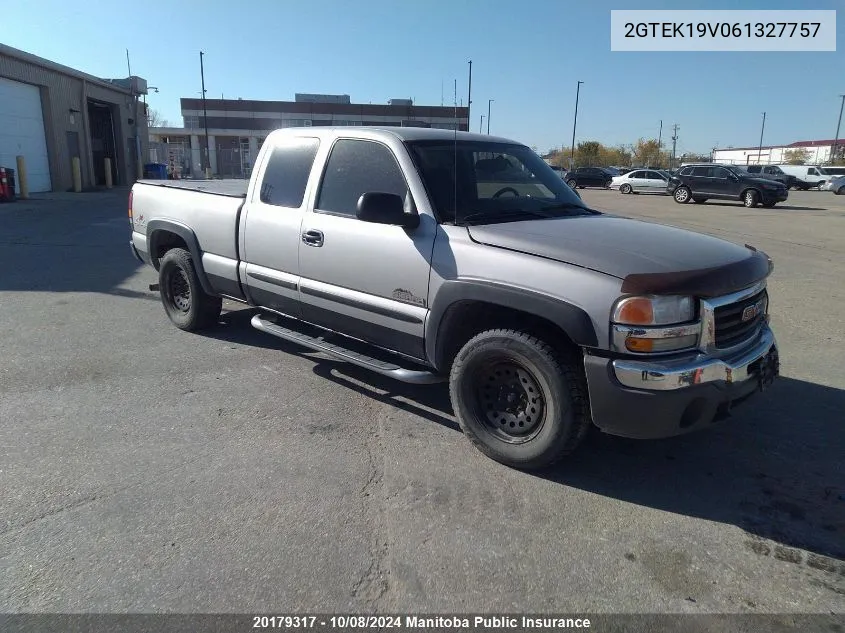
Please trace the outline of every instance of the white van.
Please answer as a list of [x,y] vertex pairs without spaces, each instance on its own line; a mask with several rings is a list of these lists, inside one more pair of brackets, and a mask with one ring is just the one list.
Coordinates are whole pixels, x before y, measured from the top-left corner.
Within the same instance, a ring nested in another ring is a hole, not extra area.
[[796,179],[794,186],[799,189],[804,190],[811,188],[821,188],[831,177],[822,167],[815,165],[798,165],[778,164],[777,166],[786,174],[794,176]]

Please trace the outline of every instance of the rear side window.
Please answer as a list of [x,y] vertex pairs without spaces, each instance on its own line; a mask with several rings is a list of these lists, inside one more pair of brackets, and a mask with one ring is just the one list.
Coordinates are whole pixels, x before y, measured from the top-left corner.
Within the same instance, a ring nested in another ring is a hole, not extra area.
[[331,151],[315,207],[321,211],[351,216],[356,216],[358,199],[365,193],[378,192],[395,194],[405,198],[408,192],[408,187],[400,167],[391,151],[385,146],[376,142],[364,140],[342,139],[336,142]]
[[711,169],[705,166],[700,166],[702,167],[697,167],[693,168],[692,175],[700,177],[707,177],[710,175],[709,170]]
[[302,204],[307,183],[314,161],[319,144],[318,138],[292,138],[283,140],[273,149],[265,171],[260,190],[260,200],[264,203],[282,207],[299,208]]
[[[758,166],[748,166],[746,168],[749,173],[760,173],[762,167]],[[768,167],[765,171],[767,172],[765,173],[769,173]]]

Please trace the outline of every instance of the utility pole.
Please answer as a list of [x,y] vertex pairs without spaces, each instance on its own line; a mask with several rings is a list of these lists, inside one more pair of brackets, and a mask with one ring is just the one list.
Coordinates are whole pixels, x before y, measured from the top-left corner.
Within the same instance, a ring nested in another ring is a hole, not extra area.
[[487,133],[489,136],[490,132],[490,127],[491,109],[491,105],[494,100],[489,98],[488,102],[488,106],[487,125]]
[[662,166],[661,165],[662,159],[662,120],[660,120],[659,134],[658,141],[658,167]]
[[468,60],[469,68],[469,72],[468,91],[468,95],[467,116],[469,122],[471,113],[471,94],[472,72],[472,60]]
[[201,161],[201,165],[205,173],[206,177],[210,177],[210,165],[209,140],[207,116],[206,101],[206,91],[204,83],[204,72],[203,57],[204,53],[200,51],[201,70],[202,92],[202,97],[203,113],[205,133],[205,156]]
[[484,114],[480,115],[480,120],[479,133],[482,133],[483,129],[484,120],[485,116],[483,115]]
[[762,124],[761,131],[760,140],[758,148],[758,165],[761,164],[761,156],[763,137],[765,125],[766,117],[766,112],[762,112]]
[[672,150],[672,157],[671,161],[670,168],[674,168],[674,166],[676,155],[676,145],[678,137],[677,132],[679,128],[679,124],[673,124],[672,128],[673,134],[671,138],[673,143]]
[[574,165],[574,157],[575,137],[577,121],[577,116],[578,106],[580,91],[580,85],[585,82],[581,81],[577,81],[576,99],[575,110],[573,124],[573,128],[571,148],[570,165],[571,169]]
[[842,100],[836,132],[835,139],[831,151],[830,162],[833,163],[836,159],[836,152],[838,144],[841,123],[843,111],[843,108],[845,108],[845,94],[839,96]]

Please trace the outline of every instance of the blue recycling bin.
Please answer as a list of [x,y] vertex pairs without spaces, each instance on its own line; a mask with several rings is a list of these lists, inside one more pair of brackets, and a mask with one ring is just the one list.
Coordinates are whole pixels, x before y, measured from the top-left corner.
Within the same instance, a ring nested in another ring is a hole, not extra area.
[[149,163],[144,165],[144,179],[158,179],[167,180],[167,165],[162,163]]

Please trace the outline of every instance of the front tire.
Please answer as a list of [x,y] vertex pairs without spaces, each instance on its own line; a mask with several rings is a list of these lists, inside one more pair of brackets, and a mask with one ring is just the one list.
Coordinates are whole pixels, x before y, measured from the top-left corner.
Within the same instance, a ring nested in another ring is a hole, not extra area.
[[619,191],[623,194],[629,194],[633,192],[632,187],[631,185],[626,183],[626,184],[621,185]]
[[751,208],[755,207],[758,203],[759,199],[759,195],[755,190],[749,189],[743,193],[742,199],[743,203],[746,208]]
[[499,462],[518,469],[531,470],[547,467],[574,451],[589,430],[591,419],[589,411],[586,379],[579,359],[575,353],[565,354],[530,334],[513,330],[498,329],[482,332],[467,342],[457,354],[450,373],[450,394],[455,413],[463,432],[482,453]]
[[571,179],[567,181],[567,184],[573,189],[575,189],[577,186],[577,181],[573,179]]
[[188,331],[197,331],[216,324],[222,309],[222,298],[206,294],[201,285],[190,253],[186,249],[175,248],[168,251],[161,260],[159,271],[159,286],[162,303],[166,313],[176,327]]
[[684,204],[689,202],[691,198],[691,191],[688,187],[684,186],[680,186],[673,192],[673,197],[676,202],[680,204]]
[[845,195],[845,186],[839,188],[834,192],[835,194],[836,195]]

